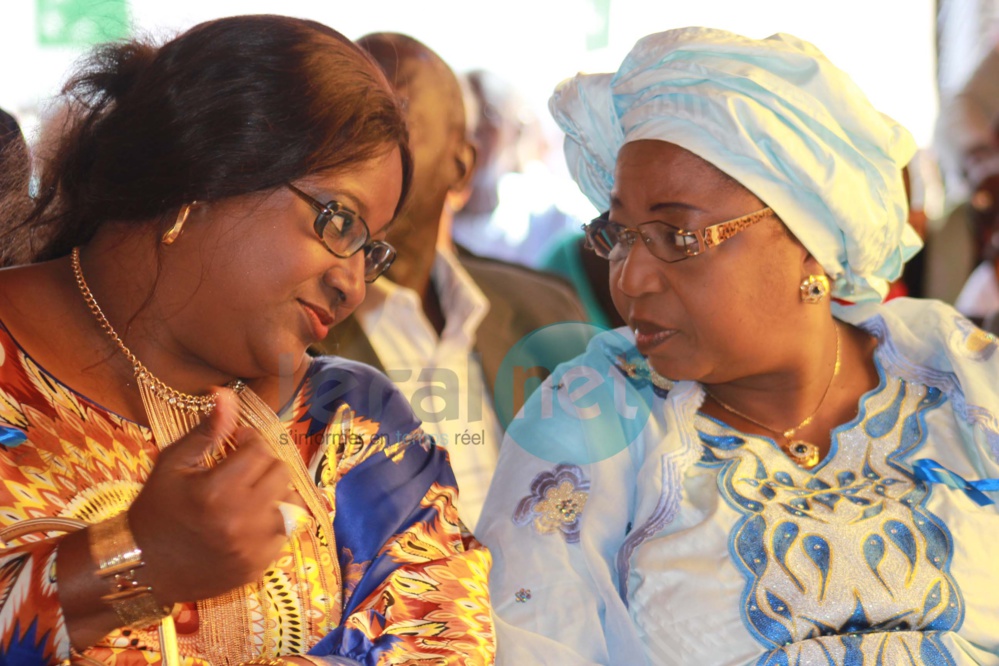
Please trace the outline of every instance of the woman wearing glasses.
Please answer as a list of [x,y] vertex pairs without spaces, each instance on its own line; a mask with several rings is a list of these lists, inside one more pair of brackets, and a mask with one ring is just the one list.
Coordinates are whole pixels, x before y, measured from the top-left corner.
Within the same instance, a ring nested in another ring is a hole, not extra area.
[[351,42],[321,24],[276,16],[247,16],[205,22],[158,48],[138,42],[103,46],[65,88],[70,122],[43,170],[39,198],[26,220],[6,220],[5,259],[30,262],[0,272],[0,535],[7,547],[1,553],[0,650],[4,663],[108,662],[113,663],[279,664],[492,663],[491,624],[485,581],[490,556],[462,534],[454,507],[456,489],[445,455],[423,433],[407,402],[385,378],[366,366],[333,358],[310,359],[305,350],[351,312],[395,255],[382,239],[409,186],[411,160],[401,111],[379,69]]
[[609,261],[613,301],[629,327],[594,337],[586,354],[558,368],[511,426],[479,528],[495,559],[490,585],[497,615],[498,661],[505,664],[999,664],[999,609],[993,564],[999,556],[997,497],[999,470],[999,344],[946,305],[903,299],[881,304],[889,283],[919,246],[908,225],[901,170],[915,149],[908,132],[876,111],[852,82],[813,46],[785,34],[758,41],[716,30],[693,28],[652,35],[640,41],[614,75],[579,75],[556,90],[550,108],[567,135],[566,154],[575,179],[603,214],[586,229],[592,250]]

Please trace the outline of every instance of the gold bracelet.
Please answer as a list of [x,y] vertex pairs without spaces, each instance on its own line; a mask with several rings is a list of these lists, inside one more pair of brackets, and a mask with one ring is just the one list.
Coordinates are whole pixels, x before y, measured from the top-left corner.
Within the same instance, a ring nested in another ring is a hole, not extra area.
[[111,591],[101,597],[102,601],[111,606],[124,626],[139,628],[149,627],[170,614],[170,608],[159,605],[155,600],[152,587],[142,584],[135,579],[136,570],[145,565],[141,550],[137,545],[129,528],[127,512],[122,512],[107,520],[91,525],[89,529],[89,539],[91,555],[98,568],[98,575],[111,581]]

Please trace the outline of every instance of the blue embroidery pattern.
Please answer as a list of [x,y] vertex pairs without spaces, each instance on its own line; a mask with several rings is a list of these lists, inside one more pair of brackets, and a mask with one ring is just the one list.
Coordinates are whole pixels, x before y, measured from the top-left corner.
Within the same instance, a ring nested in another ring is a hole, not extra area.
[[835,431],[830,456],[811,472],[795,466],[769,438],[734,435],[730,428],[707,418],[698,419],[704,450],[699,465],[718,468],[718,488],[730,507],[742,514],[730,536],[731,557],[748,581],[741,600],[744,623],[755,639],[768,650],[758,664],[863,664],[865,655],[879,664],[954,664],[939,639],[940,632],[957,630],[963,620],[964,600],[949,570],[954,545],[947,527],[924,507],[931,488],[911,473],[905,460],[925,443],[926,434],[925,414],[947,400],[941,390],[882,377],[882,386],[866,398],[856,423]]

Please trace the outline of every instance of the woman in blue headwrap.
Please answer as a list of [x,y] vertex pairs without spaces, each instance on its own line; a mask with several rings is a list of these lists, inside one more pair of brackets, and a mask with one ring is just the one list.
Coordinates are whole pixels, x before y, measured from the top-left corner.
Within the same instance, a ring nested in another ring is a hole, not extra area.
[[568,164],[582,190],[604,212],[586,230],[593,250],[610,262],[611,291],[628,327],[596,336],[585,354],[556,369],[510,427],[479,529],[496,558],[491,583],[499,630],[500,664],[999,664],[999,589],[993,569],[999,553],[999,513],[989,494],[999,486],[999,344],[946,305],[905,299],[880,302],[920,243],[908,223],[901,170],[915,150],[908,132],[875,110],[851,81],[813,46],[786,34],[758,40],[696,27],[657,34],[641,39],[614,75],[580,75],[558,87],[550,106],[565,133]]

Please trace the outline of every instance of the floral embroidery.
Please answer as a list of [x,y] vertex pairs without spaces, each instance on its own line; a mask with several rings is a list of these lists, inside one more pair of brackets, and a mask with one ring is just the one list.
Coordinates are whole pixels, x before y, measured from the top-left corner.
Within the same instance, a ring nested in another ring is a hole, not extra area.
[[562,463],[558,465],[552,470],[539,473],[531,483],[531,494],[519,502],[513,517],[514,523],[521,526],[531,523],[538,533],[544,535],[561,532],[567,543],[578,543],[580,536],[580,520],[587,500],[590,483],[579,466]]
[[517,603],[525,603],[531,599],[531,590],[529,589],[522,588],[516,592],[514,596]]

